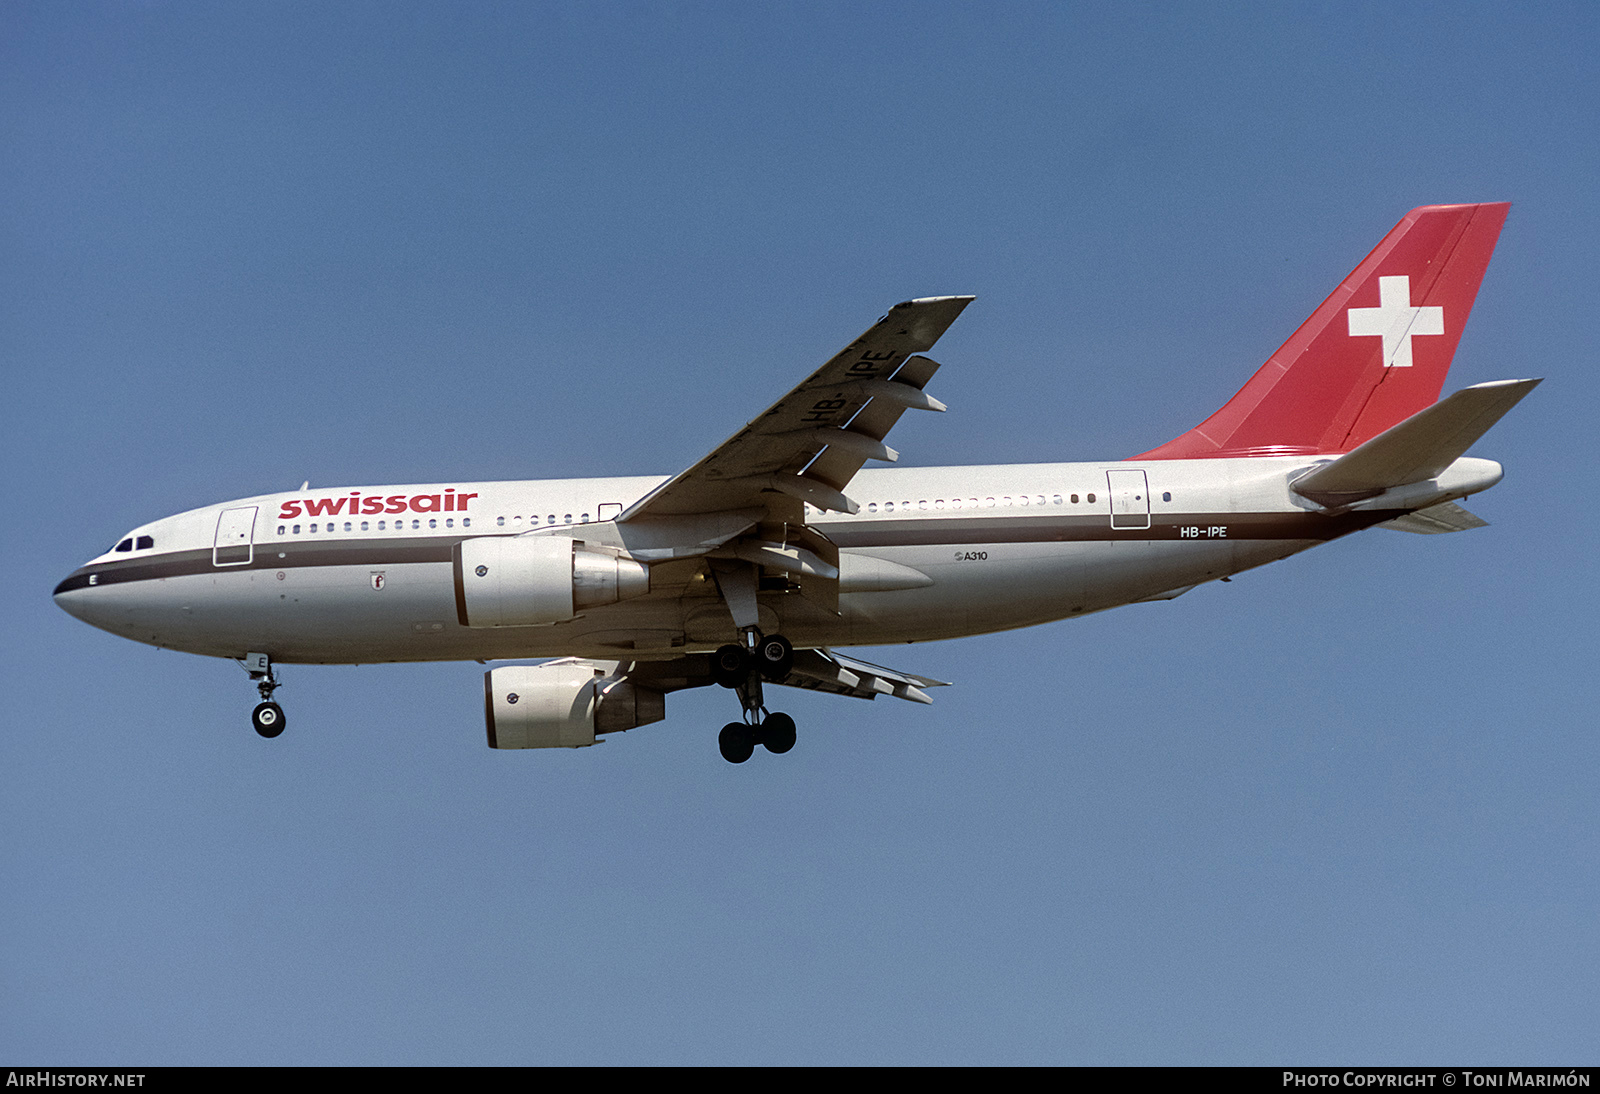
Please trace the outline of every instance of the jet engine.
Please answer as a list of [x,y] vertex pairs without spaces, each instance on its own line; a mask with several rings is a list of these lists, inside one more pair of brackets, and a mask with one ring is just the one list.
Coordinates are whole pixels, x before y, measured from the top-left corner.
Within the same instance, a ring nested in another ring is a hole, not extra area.
[[496,536],[463,540],[454,549],[453,558],[458,620],[463,626],[479,628],[539,625],[571,620],[580,609],[601,606],[648,593],[650,586],[648,569],[641,563],[615,552],[585,546],[563,536]]
[[504,666],[485,673],[485,711],[489,747],[501,749],[583,747],[594,744],[596,735],[629,729],[665,718],[665,694],[621,678],[601,675],[587,662],[559,661],[534,666]]

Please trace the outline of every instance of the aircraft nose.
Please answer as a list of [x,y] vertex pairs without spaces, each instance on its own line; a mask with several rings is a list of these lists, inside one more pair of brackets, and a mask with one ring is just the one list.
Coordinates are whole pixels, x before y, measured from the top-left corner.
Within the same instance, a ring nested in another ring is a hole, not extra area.
[[92,603],[93,599],[91,586],[95,585],[95,576],[81,570],[66,576],[54,589],[52,595],[57,606],[79,620],[92,624],[96,624]]

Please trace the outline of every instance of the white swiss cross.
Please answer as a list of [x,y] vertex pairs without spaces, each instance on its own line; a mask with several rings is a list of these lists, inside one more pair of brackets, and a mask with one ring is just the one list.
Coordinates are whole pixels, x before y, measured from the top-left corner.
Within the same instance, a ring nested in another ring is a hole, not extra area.
[[1375,308],[1352,308],[1347,310],[1349,334],[1353,336],[1381,336],[1383,340],[1384,367],[1409,367],[1413,366],[1411,338],[1418,335],[1444,335],[1443,307],[1414,307],[1410,305],[1409,275],[1379,277],[1380,306]]

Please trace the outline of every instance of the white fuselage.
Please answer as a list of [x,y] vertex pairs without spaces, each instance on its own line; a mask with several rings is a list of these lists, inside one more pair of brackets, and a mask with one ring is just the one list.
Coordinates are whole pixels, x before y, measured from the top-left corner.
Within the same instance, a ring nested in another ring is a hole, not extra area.
[[[584,611],[567,622],[535,626],[470,628],[459,622],[451,552],[461,540],[550,529],[583,541],[587,525],[598,535],[612,518],[664,481],[660,476],[306,490],[253,497],[197,509],[145,525],[62,582],[55,595],[67,612],[115,634],[166,648],[235,659],[257,650],[280,662],[340,663],[575,656],[645,660],[713,649],[738,633],[700,559],[654,563],[650,594]],[[781,630],[798,647],[870,645],[935,640],[1033,625],[1165,595],[1271,561],[1399,515],[1394,509],[1328,514],[1288,489],[1289,475],[1313,462],[1306,456],[862,470],[850,486],[859,514],[807,512],[807,523],[840,547],[838,613],[790,590],[760,593],[763,631]]]

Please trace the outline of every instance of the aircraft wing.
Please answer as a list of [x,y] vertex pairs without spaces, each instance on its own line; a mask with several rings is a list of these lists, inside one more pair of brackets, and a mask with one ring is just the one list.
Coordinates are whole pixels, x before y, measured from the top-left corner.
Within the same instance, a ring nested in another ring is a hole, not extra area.
[[854,512],[858,509],[843,490],[867,459],[894,460],[899,455],[882,442],[906,408],[941,410],[945,407],[922,391],[939,364],[917,354],[930,348],[974,297],[953,296],[918,299],[899,304],[855,341],[703,459],[633,505],[618,518],[618,524],[776,506],[781,520],[801,524],[801,501],[825,510]]
[[950,685],[946,682],[923,676],[901,672],[848,657],[828,649],[796,650],[794,664],[789,675],[782,681],[784,685],[872,700],[879,695],[890,695],[918,703],[931,704],[932,700],[923,689]]
[[[933,702],[924,689],[949,686],[948,682],[875,665],[828,649],[796,649],[793,667],[782,685],[871,700],[883,694],[927,705]],[[692,654],[665,660],[637,661],[603,661],[579,658],[565,658],[545,664],[586,666],[600,676],[623,679],[664,693],[710,685],[713,681],[709,654]]]

